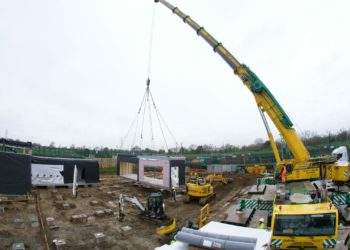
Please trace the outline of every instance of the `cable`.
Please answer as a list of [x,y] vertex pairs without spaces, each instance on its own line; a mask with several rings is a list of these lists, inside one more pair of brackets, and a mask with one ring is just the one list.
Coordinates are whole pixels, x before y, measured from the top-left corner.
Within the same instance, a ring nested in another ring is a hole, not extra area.
[[149,79],[150,77],[151,65],[152,49],[154,29],[155,21],[155,16],[156,6],[154,3],[153,8],[152,18],[150,34],[149,47],[148,62],[148,66],[147,75]]
[[149,99],[149,91],[148,86],[146,90],[147,94],[145,99],[145,103],[143,107],[143,112],[142,123],[141,128],[140,143],[140,149],[142,149],[143,139],[143,133],[144,121],[146,108],[147,104],[146,103]]
[[161,119],[165,125],[169,133],[172,137],[176,145],[176,148],[178,144],[177,141],[175,137],[168,126],[160,112],[157,108],[155,104],[155,103],[152,93],[150,92],[151,99],[153,103],[154,108],[157,114],[159,114],[159,115]]
[[[150,129],[151,141],[152,145],[151,145],[153,150],[155,149],[154,140],[153,125],[152,121],[151,106],[149,99],[148,101],[148,105],[149,115]],[[150,90],[149,91],[150,93]]]

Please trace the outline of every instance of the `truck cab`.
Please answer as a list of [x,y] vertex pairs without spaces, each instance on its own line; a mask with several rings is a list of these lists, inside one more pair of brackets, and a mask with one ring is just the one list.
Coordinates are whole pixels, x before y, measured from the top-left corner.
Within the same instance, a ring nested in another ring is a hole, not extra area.
[[337,238],[338,226],[338,211],[326,195],[326,191],[321,184],[319,185],[307,181],[303,182],[297,182],[277,185],[277,190],[273,209],[272,226],[272,236],[270,244],[271,249],[326,249],[335,248]]

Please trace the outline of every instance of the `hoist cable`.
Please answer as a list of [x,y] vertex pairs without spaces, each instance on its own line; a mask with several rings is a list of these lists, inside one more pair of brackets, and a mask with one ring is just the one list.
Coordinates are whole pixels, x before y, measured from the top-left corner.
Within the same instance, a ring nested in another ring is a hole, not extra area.
[[[154,148],[155,150],[154,143],[154,138],[153,127],[152,118],[151,107],[151,103],[152,102],[148,101],[148,108],[149,116],[150,130],[151,140],[152,146],[151,144],[153,150]],[[150,90],[149,91],[150,93]]]
[[160,112],[157,108],[152,94],[150,91],[150,96],[155,110],[158,115],[159,113],[159,115],[161,119],[165,125],[169,133],[172,137],[172,138],[176,144],[176,148],[178,144],[176,139],[175,137],[168,126]]
[[143,106],[142,122],[141,128],[140,143],[140,148],[142,148],[143,140],[143,132],[144,122],[146,107],[147,106],[146,102],[149,101],[149,89],[147,88],[146,92],[147,90],[147,92],[144,105]]
[[[135,134],[136,134],[137,129],[138,125],[139,116],[140,112],[141,109],[146,95],[146,90],[143,96],[142,101],[140,105],[140,107],[135,117],[128,130],[126,134],[122,140],[122,143],[121,144],[123,145],[127,138],[135,122],[136,121],[137,121],[136,125]],[[133,142],[133,144],[129,146],[131,147],[135,144]],[[134,139],[135,137],[136,135],[134,135]],[[132,140],[135,141],[135,140],[136,139]]]
[[152,49],[154,29],[155,21],[155,16],[156,6],[154,3],[153,9],[152,18],[150,34],[149,47],[148,62],[148,66],[147,75],[149,79],[150,77],[151,65]]

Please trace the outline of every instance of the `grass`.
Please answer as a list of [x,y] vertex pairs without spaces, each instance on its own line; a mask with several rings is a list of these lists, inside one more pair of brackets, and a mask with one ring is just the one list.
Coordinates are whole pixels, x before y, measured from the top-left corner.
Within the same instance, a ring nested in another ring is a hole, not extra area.
[[114,174],[116,172],[116,168],[115,166],[111,166],[111,167],[104,168],[100,168],[99,170],[100,174]]

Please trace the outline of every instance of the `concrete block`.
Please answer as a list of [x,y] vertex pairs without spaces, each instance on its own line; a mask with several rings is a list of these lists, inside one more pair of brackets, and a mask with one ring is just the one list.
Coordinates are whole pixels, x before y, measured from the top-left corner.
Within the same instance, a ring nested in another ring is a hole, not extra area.
[[92,206],[96,206],[99,205],[99,202],[95,200],[93,200],[88,203]]
[[53,242],[54,245],[56,250],[61,250],[66,248],[66,243],[64,239],[54,239]]
[[95,239],[97,244],[101,244],[101,243],[105,242],[106,238],[104,233],[102,232],[98,232],[94,234]]
[[25,250],[25,246],[24,243],[13,243],[12,248],[10,249],[15,250]]
[[117,208],[118,207],[117,204],[112,201],[108,201],[106,205],[107,207],[112,208]]
[[110,209],[104,209],[105,216],[106,215],[113,215],[113,211]]
[[70,209],[70,204],[68,203],[64,203],[63,205],[63,209],[66,210]]
[[81,214],[77,215],[72,215],[71,218],[71,222],[74,223],[83,223],[87,222],[87,218],[88,218],[86,214]]
[[15,224],[15,228],[18,229],[23,229],[24,228],[24,224],[22,219],[16,218],[14,222]]
[[132,228],[129,226],[123,226],[122,228],[121,226],[122,235],[126,236],[131,234],[132,232]]
[[114,193],[110,191],[109,190],[106,194],[108,195],[106,196],[113,197],[114,195]]
[[103,217],[105,214],[104,210],[96,210],[94,214],[96,217]]
[[46,220],[48,226],[54,226],[55,224],[55,219],[52,217],[47,217]]
[[30,219],[31,227],[36,228],[34,227],[39,227],[39,222],[38,217],[33,217]]

